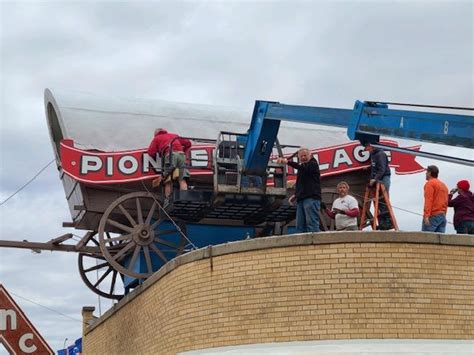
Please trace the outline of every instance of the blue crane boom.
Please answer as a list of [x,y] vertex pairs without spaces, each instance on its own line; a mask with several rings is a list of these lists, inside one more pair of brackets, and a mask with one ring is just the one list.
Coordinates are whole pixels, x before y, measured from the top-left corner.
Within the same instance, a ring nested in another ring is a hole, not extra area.
[[[289,121],[347,128],[348,139],[377,144],[381,135],[429,142],[447,145],[474,148],[474,120],[472,115],[466,115],[391,109],[386,103],[356,101],[353,110],[345,109],[289,105],[267,101],[256,101],[249,130],[247,130],[244,154],[243,173],[250,175],[264,175],[276,140],[281,121]],[[474,161],[461,158],[451,157],[430,153],[404,150],[405,153],[420,155],[467,165],[474,166]],[[462,108],[462,110],[474,111],[472,108]]]

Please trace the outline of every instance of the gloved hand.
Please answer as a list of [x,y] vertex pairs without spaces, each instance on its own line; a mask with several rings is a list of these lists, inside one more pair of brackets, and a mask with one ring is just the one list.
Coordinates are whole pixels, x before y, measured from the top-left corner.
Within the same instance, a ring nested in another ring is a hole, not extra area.
[[371,179],[369,182],[369,186],[373,187],[374,185],[375,187],[376,181],[375,179]]
[[341,214],[345,215],[346,213],[345,211],[340,209],[334,208],[333,211],[334,212],[332,213]]

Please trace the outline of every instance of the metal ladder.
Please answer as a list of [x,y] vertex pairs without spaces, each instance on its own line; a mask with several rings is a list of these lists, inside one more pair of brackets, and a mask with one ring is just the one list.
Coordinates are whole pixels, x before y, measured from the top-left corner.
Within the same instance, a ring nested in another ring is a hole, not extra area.
[[367,225],[366,224],[368,219],[367,214],[370,210],[371,204],[373,201],[374,205],[374,215],[372,220],[370,223],[372,230],[376,230],[378,225],[379,199],[381,193],[383,199],[382,203],[386,204],[390,219],[393,226],[395,230],[399,230],[397,223],[385,186],[381,183],[377,182],[375,187],[367,186],[365,191],[364,198],[363,206],[359,228],[359,230],[363,230]]

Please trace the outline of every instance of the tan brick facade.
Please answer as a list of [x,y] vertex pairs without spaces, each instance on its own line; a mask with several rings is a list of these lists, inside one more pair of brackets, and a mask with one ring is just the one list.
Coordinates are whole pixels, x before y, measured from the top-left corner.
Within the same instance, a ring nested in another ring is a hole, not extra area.
[[229,244],[193,252],[171,262],[151,278],[138,290],[129,295],[91,327],[83,338],[85,354],[173,354],[177,352],[205,348],[253,343],[343,339],[474,339],[474,238],[420,233],[354,233],[333,233],[265,238]]

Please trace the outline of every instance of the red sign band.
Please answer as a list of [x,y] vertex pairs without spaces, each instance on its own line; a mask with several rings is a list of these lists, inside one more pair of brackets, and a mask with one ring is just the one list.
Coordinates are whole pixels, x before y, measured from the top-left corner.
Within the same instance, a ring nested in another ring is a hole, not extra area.
[[[162,169],[161,157],[150,157],[144,149],[130,151],[108,152],[100,152],[75,148],[72,140],[62,140],[60,151],[63,171],[76,180],[87,183],[96,184],[109,184],[129,182],[154,178]],[[358,142],[351,142],[340,145],[312,150],[313,155],[319,163],[322,177],[363,169],[370,165],[370,156]],[[212,160],[214,145],[193,145],[186,155],[191,176],[196,175],[212,175]],[[411,174],[421,172],[425,169],[415,161],[415,156],[398,152],[387,152],[390,160],[390,166],[395,169],[395,174]],[[384,139],[383,144],[398,147],[398,142]],[[419,150],[421,146],[413,146],[406,149]],[[288,166],[289,174],[293,173],[292,168]],[[295,176],[289,176],[289,180],[294,180]]]

